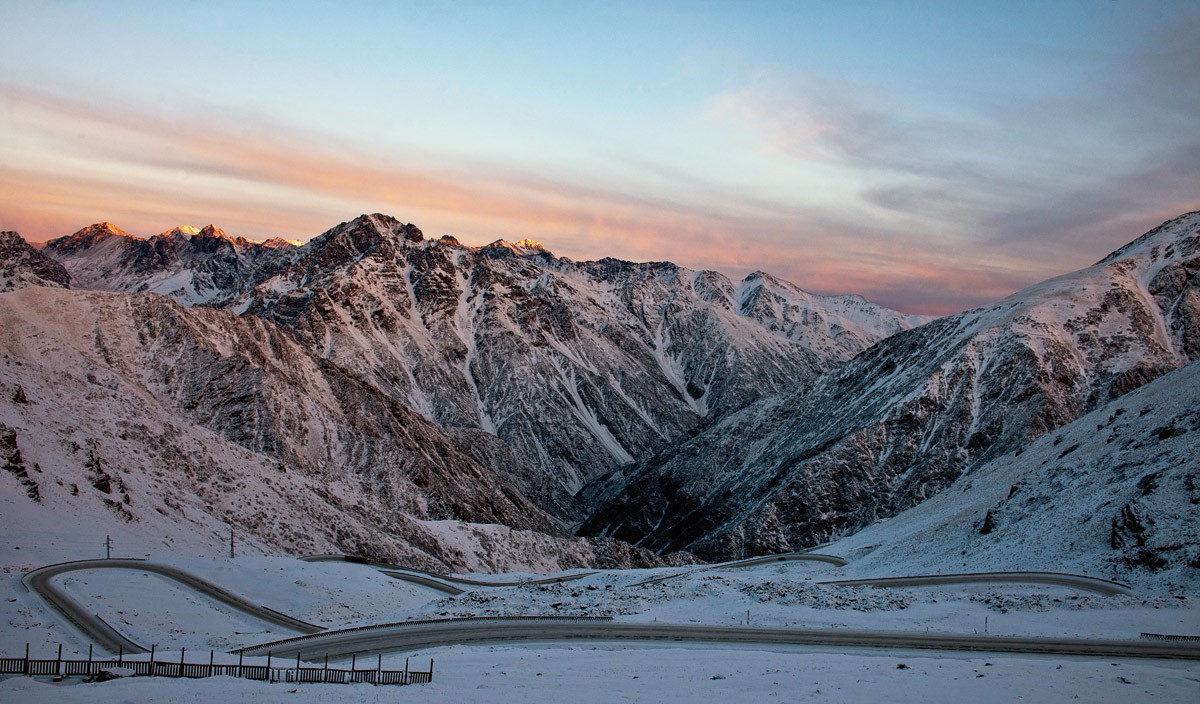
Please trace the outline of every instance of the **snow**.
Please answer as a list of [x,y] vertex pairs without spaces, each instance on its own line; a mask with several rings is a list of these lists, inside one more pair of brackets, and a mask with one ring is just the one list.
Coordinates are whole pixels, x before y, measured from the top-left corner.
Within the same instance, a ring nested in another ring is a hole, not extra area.
[[431,649],[415,655],[414,664],[431,655],[435,660],[434,680],[431,684],[402,687],[375,687],[368,685],[266,684],[223,678],[189,681],[129,677],[100,684],[58,685],[17,676],[0,683],[0,697],[11,703],[54,701],[64,703],[172,701],[180,703],[209,704],[212,700],[299,704],[325,702],[334,697],[343,703],[392,702],[508,704],[515,702],[576,702],[580,704],[620,701],[720,704],[755,701],[893,702],[897,704],[962,701],[980,704],[1020,702],[1181,702],[1194,700],[1200,668],[1194,665],[1156,661],[1119,661],[1007,656],[968,656],[880,651],[846,654],[803,648],[760,650],[665,646],[630,646],[584,642],[571,645],[526,647],[458,647]]
[[[1200,363],[1169,375],[961,478],[940,494],[910,510],[821,549],[851,560],[844,569],[817,562],[784,562],[751,567],[602,571],[568,583],[472,589],[453,597],[388,577],[370,566],[263,555],[280,548],[239,536],[240,558],[224,558],[225,525],[207,501],[239,517],[241,497],[264,498],[267,512],[289,505],[271,480],[279,468],[208,430],[185,426],[153,401],[148,391],[91,362],[93,349],[71,348],[67,331],[94,316],[68,317],[59,294],[26,293],[24,313],[4,313],[4,392],[18,382],[37,400],[34,408],[4,410],[0,420],[18,430],[22,452],[43,489],[44,506],[26,500],[6,473],[0,508],[9,542],[0,553],[0,654],[17,656],[29,642],[36,657],[64,644],[67,655],[85,653],[87,643],[20,583],[20,574],[40,564],[102,555],[101,533],[113,533],[119,554],[142,555],[187,569],[263,605],[334,628],[443,616],[589,614],[631,621],[1133,639],[1142,631],[1200,634],[1194,557],[1200,518],[1183,491],[1132,493],[1138,477],[1158,470],[1165,484],[1196,476],[1198,429],[1183,422],[1195,415]],[[385,654],[385,662],[433,657],[438,663],[432,685],[400,688],[267,684],[219,678],[201,681],[130,679],[94,685],[14,678],[0,680],[0,701],[324,701],[333,696],[354,701],[646,701],[710,702],[788,700],[879,701],[1195,701],[1200,665],[1189,662],[809,648],[579,642],[568,645],[455,646]],[[140,642],[154,643],[165,659],[187,651],[222,650],[288,635],[280,628],[227,609],[159,577],[134,571],[98,570],[58,578],[69,592]],[[844,578],[999,568],[1082,571],[1132,581],[1133,596],[1100,597],[1065,588],[1021,585],[882,589],[821,584]],[[430,539],[458,551],[474,570],[501,563],[551,570],[555,559],[539,552],[531,532],[451,521],[415,521]],[[1172,559],[1157,572],[1125,571],[1106,545],[1112,505],[1143,500],[1161,534],[1178,539],[1180,546],[1151,544]],[[104,457],[120,457],[139,523],[124,524],[94,496],[67,497],[79,460],[64,448],[75,438],[93,438]],[[1110,281],[1088,274],[1054,280],[1022,294],[1052,301],[1014,329],[1035,339],[1102,295]],[[185,447],[200,447],[214,486],[209,493],[177,496],[152,457],[143,448],[169,432]],[[575,373],[597,368],[554,341],[567,407],[618,462],[633,459],[577,392]],[[817,316],[835,333],[883,324],[862,298],[838,297]],[[739,289],[739,302],[770,293],[769,320],[786,322],[801,311],[798,294],[764,275],[752,297]],[[672,386],[683,385],[686,359],[667,355],[667,331],[660,325],[652,342],[655,361]],[[469,352],[463,370],[470,381],[476,326],[459,267],[458,328]],[[120,332],[97,327],[96,343],[130,366],[139,364]],[[1128,251],[1153,262],[1132,272],[1140,292],[1160,261],[1148,239]],[[1013,309],[1002,304],[962,319],[964,328],[995,325]],[[752,347],[771,340],[740,335],[763,321],[729,323],[722,332]],[[972,428],[977,424],[982,359],[973,355]],[[116,297],[92,296],[99,320],[121,304]],[[985,537],[975,527],[991,508],[999,515],[997,528]],[[305,493],[316,480],[288,475],[289,492]],[[377,349],[375,337],[350,338],[354,351]],[[149,509],[170,498],[182,504],[178,515]],[[1146,429],[1183,428],[1183,435],[1149,437]],[[1109,365],[1118,371],[1137,357],[1136,350]],[[485,430],[488,422],[479,388],[473,389]],[[487,578],[502,582],[534,576],[524,572]],[[315,439],[328,429],[314,422],[307,430]],[[338,334],[359,335],[347,318]],[[331,480],[334,495],[355,495]],[[49,417],[70,407],[66,423]],[[640,406],[637,414],[662,435]],[[221,493],[232,477],[239,490]]]

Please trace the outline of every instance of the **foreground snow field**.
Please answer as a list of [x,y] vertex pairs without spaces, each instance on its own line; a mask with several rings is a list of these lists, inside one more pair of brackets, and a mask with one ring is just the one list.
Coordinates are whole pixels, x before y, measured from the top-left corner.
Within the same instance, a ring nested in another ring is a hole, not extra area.
[[[346,701],[510,702],[515,701],[770,701],[777,697],[802,701],[942,701],[969,697],[978,702],[999,701],[1191,701],[1200,685],[1199,663],[797,647],[690,646],[589,643],[444,647],[384,654],[384,667],[399,666],[405,657],[437,660],[433,684],[391,689],[365,686],[263,684],[221,678],[199,681],[132,679],[99,684],[53,683],[16,677],[0,681],[0,701],[199,701],[204,700],[323,701],[334,695]],[[370,566],[274,557],[223,558],[154,556],[156,561],[176,565],[272,608],[331,628],[439,616],[514,614],[610,614],[620,620],[805,627],[1004,634],[1137,639],[1139,632],[1200,633],[1196,600],[1168,594],[1100,597],[1057,587],[1019,585],[888,589],[821,586],[818,582],[852,575],[847,569],[816,562],[787,562],[732,569],[688,568],[599,572],[564,584],[473,589],[454,597],[388,577]],[[71,594],[136,639],[157,645],[162,658],[214,649],[220,652],[293,635],[282,629],[230,611],[161,578],[136,571],[98,570],[57,577]],[[61,641],[65,652],[86,655],[88,645],[20,584],[20,570],[9,564],[3,580],[7,597],[0,605],[0,653],[18,656],[29,641],[33,656],[52,656]],[[680,575],[655,584],[639,585],[651,577]]]
[[58,685],[16,677],[0,683],[0,698],[7,702],[169,702],[208,704],[213,701],[286,702],[290,704],[328,701],[335,696],[340,702],[507,703],[516,702],[687,702],[691,704],[786,701],[927,703],[961,701],[983,704],[994,702],[1194,702],[1200,669],[1194,664],[995,656],[963,657],[883,651],[836,653],[800,649],[775,651],[581,644],[573,646],[440,648],[429,652],[437,659],[438,672],[432,684],[401,687],[265,684],[222,678],[194,682],[143,678],[118,680],[98,685]]

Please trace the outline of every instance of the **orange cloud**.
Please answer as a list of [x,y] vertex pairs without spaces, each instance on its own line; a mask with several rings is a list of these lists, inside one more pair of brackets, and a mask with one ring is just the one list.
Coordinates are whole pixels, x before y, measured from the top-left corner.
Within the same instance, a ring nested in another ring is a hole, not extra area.
[[714,268],[736,276],[761,268],[819,292],[855,293],[909,312],[946,313],[995,299],[1060,270],[997,253],[985,267],[978,264],[979,251],[967,252],[857,212],[848,217],[725,191],[692,177],[679,177],[675,190],[635,191],[633,186],[578,181],[503,165],[481,165],[417,155],[375,154],[361,145],[332,142],[321,135],[247,119],[232,123],[208,116],[177,117],[150,110],[100,108],[40,92],[5,87],[3,120],[13,123],[13,146],[0,164],[0,229],[17,229],[33,241],[59,236],[98,220],[110,220],[131,231],[149,235],[175,225],[217,223],[231,233],[257,238],[279,235],[302,240],[360,212],[384,211],[417,223],[431,235],[450,232],[464,242],[480,244],[499,238],[537,238],[558,254],[580,259],[614,256],[639,260],[670,260],[694,268]]

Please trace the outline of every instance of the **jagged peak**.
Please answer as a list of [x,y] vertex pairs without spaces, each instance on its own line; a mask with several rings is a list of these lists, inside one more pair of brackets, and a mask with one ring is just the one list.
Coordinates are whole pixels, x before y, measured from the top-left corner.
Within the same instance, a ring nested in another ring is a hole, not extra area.
[[507,252],[515,255],[524,256],[543,253],[550,254],[549,250],[535,240],[529,239],[523,239],[515,243],[511,243],[503,239],[499,239],[486,245],[480,249],[494,255],[497,254],[504,256],[508,256]]
[[201,230],[189,225],[180,225],[163,232],[158,236],[166,238],[179,236],[190,237],[199,234]]
[[109,222],[105,221],[87,226],[67,236],[54,239],[46,243],[46,249],[66,253],[90,248],[114,237],[132,240],[140,239]]
[[273,237],[259,243],[263,247],[270,249],[292,249],[301,246],[303,243],[299,240],[290,240],[280,237]]
[[400,239],[411,242],[418,243],[424,240],[423,232],[412,223],[404,223],[393,216],[381,213],[363,214],[333,229],[337,231],[362,233],[368,232],[379,238],[392,239]]
[[543,251],[547,251],[545,247],[539,242],[532,239],[526,238],[514,243],[514,246],[521,248],[534,249]]
[[137,239],[134,235],[125,231],[108,221],[103,221],[88,226],[81,229],[69,236],[71,238],[77,238],[82,239],[103,236],[119,236]]
[[232,239],[221,229],[212,224],[208,224],[197,233],[196,234],[201,237],[210,237],[224,239]]

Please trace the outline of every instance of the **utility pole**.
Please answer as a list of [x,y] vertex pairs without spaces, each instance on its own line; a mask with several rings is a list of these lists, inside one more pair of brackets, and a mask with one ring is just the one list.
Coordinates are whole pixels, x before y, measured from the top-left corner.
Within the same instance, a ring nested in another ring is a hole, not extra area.
[[106,559],[111,559],[111,548],[112,546],[111,535],[106,535],[106,540],[105,544],[106,548]]

